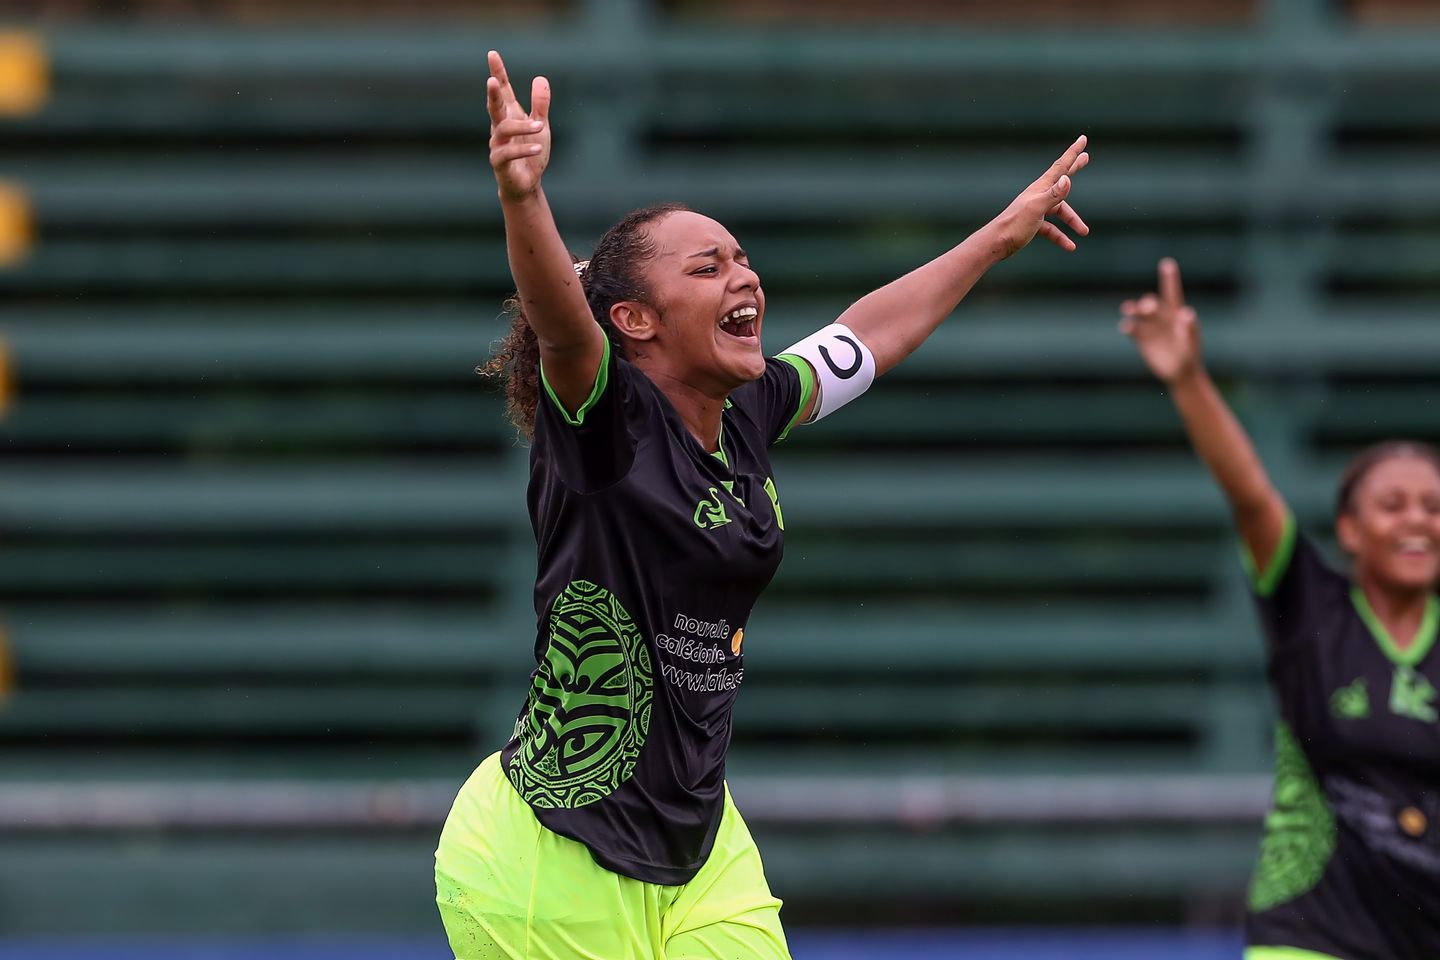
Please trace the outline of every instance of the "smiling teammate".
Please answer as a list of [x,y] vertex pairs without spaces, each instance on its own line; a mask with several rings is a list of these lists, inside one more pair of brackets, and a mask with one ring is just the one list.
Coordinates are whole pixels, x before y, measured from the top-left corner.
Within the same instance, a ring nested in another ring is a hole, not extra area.
[[528,503],[538,546],[536,669],[511,742],[479,766],[456,798],[436,852],[437,900],[454,953],[460,958],[747,958],[788,958],[776,900],[768,889],[757,850],[724,785],[731,709],[744,674],[744,633],[752,606],[780,563],[785,522],[767,451],[795,425],[830,414],[913,351],[946,317],[984,271],[1041,235],[1070,251],[1075,243],[1045,217],[1053,214],[1082,236],[1089,231],[1067,203],[1071,177],[1089,161],[1081,138],[992,222],[937,259],[856,302],[835,323],[769,360],[760,348],[767,298],[744,250],[720,223],[671,203],[630,213],[603,236],[587,264],[573,266],[540,188],[550,149],[548,82],[534,80],[530,114],[519,106],[499,55],[490,53],[491,150],[516,288],[511,332],[489,368],[506,372],[509,414],[533,440]]
[[1274,489],[1247,436],[1203,369],[1196,312],[1184,304],[1178,265],[1167,259],[1160,264],[1158,293],[1122,305],[1122,330],[1133,338],[1151,372],[1167,386],[1194,446],[1230,503],[1246,557],[1267,642],[1267,674],[1278,704],[1274,798],[1249,896],[1246,960],[1433,960],[1440,957],[1440,657],[1433,649],[1440,607],[1433,590],[1440,573],[1440,453],[1428,445],[1399,441],[1384,442],[1359,454],[1341,476],[1334,531],[1354,570],[1348,579],[1325,564]]

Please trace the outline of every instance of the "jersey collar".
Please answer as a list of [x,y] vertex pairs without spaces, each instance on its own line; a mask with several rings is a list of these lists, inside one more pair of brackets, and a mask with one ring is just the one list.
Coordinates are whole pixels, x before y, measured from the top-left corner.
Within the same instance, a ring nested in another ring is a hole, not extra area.
[[726,398],[722,411],[722,416],[717,439],[717,450],[709,452],[711,456],[733,472],[733,468],[725,451],[725,435],[724,412],[730,410],[733,404],[730,399]]
[[1386,656],[1395,663],[1413,667],[1423,660],[1435,642],[1437,629],[1440,624],[1440,600],[1433,594],[1428,597],[1422,619],[1414,639],[1408,649],[1401,649],[1374,611],[1358,584],[1351,587],[1351,598],[1355,609]]

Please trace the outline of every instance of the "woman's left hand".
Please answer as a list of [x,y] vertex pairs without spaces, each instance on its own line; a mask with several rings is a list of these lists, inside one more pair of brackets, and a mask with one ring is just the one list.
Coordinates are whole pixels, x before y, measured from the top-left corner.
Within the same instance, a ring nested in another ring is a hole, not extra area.
[[1053,215],[1079,236],[1088,236],[1089,228],[1067,201],[1072,185],[1071,177],[1088,165],[1090,155],[1084,150],[1088,137],[1081,135],[1043,175],[1024,190],[990,225],[999,231],[1000,255],[1002,260],[1025,248],[1038,233],[1067,252],[1076,250],[1076,242],[1056,225],[1045,218]]

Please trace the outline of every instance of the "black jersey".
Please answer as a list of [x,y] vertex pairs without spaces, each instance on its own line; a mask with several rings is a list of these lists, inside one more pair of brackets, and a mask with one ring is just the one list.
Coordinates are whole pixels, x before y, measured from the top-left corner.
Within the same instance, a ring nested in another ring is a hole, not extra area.
[[536,670],[513,737],[502,753],[509,780],[548,829],[585,844],[600,866],[642,881],[674,885],[691,880],[710,852],[722,815],[732,706],[744,675],[743,634],[752,606],[777,569],[783,551],[783,517],[767,449],[790,430],[813,389],[813,372],[800,358],[769,359],[761,379],[734,390],[722,415],[719,455],[708,452],[694,439],[665,395],[641,370],[611,354],[608,344],[595,387],[577,415],[569,416],[546,386],[536,416],[528,501],[538,548]]
[[1267,643],[1267,673],[1278,703],[1274,797],[1250,891],[1246,931],[1248,945],[1296,948],[1346,960],[1433,960],[1440,957],[1440,697],[1440,655],[1432,652],[1440,604],[1431,596],[1418,636],[1403,653],[1394,643],[1356,586],[1330,568],[1291,520],[1269,569],[1254,581]]

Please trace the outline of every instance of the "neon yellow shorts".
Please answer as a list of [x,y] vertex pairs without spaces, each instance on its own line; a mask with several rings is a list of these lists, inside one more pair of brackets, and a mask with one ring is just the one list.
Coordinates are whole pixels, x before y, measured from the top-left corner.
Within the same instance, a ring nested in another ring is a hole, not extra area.
[[461,960],[790,960],[779,916],[780,901],[771,895],[755,843],[727,792],[722,822],[709,860],[689,883],[677,887],[641,882],[600,868],[583,845],[545,829],[506,779],[497,753],[479,766],[460,791],[445,824],[436,853],[437,902],[453,953]]

